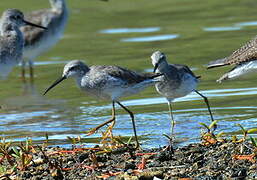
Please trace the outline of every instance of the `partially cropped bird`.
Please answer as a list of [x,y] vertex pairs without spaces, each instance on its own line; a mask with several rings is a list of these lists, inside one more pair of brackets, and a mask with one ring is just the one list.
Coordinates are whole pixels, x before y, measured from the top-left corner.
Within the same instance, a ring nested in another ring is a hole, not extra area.
[[207,69],[208,69],[230,65],[235,65],[235,67],[218,79],[217,82],[221,82],[225,80],[234,79],[251,72],[256,72],[257,68],[257,36],[251,40],[244,45],[242,47],[235,51],[229,56],[224,58],[209,62],[208,66],[207,64]]
[[20,63],[22,56],[24,44],[24,40],[23,35],[19,29],[21,26],[28,25],[43,29],[43,31],[47,28],[34,24],[33,24],[25,20],[24,17],[23,13],[19,10],[15,9],[9,9],[5,11],[4,12],[0,21],[0,75],[2,79],[5,79],[11,71],[13,67]]
[[119,102],[119,99],[122,97],[131,95],[137,93],[141,91],[148,86],[155,83],[158,79],[161,74],[139,74],[133,71],[117,66],[88,66],[82,62],[76,60],[72,61],[65,65],[62,77],[53,83],[50,87],[46,89],[44,95],[51,89],[64,80],[70,77],[74,77],[76,81],[81,90],[93,95],[101,99],[106,99],[112,101],[112,115],[111,119],[100,125],[91,130],[89,134],[92,134],[100,128],[105,125],[114,121],[115,121],[115,103],[116,103],[127,112],[128,112],[131,118],[135,137],[136,143],[136,148],[138,148],[139,144],[136,132],[136,127],[134,119],[134,114],[126,107]]
[[45,31],[28,26],[22,27],[21,30],[23,32],[25,41],[24,52],[22,64],[22,77],[25,78],[25,67],[28,60],[30,72],[30,78],[33,79],[33,65],[34,59],[51,48],[59,41],[62,36],[66,26],[68,19],[68,11],[65,0],[49,0],[51,7],[50,9],[44,9],[33,11],[25,15],[26,19],[32,22],[48,28],[49,30]]
[[171,128],[172,135],[174,130],[175,122],[172,111],[172,104],[171,104],[174,99],[185,96],[192,92],[195,92],[203,98],[207,106],[210,116],[210,117],[213,122],[213,117],[207,97],[206,97],[196,90],[197,85],[199,81],[200,76],[195,76],[193,72],[185,65],[177,64],[169,64],[167,61],[166,55],[159,51],[157,51],[153,53],[151,57],[153,66],[154,66],[154,72],[163,74],[164,75],[159,78],[160,80],[155,85],[157,92],[163,96],[168,100],[169,109],[170,113],[170,117],[172,121],[172,130]]

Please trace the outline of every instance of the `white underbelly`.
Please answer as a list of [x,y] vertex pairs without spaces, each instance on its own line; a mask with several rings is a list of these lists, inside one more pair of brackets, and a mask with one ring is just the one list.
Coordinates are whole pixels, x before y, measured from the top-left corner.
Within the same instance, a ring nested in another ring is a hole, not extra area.
[[36,43],[32,46],[26,47],[24,48],[23,57],[26,59],[33,59],[45,52],[47,51],[55,45],[59,40],[62,36],[63,33],[61,32],[54,34],[46,34],[46,36],[42,38],[39,42]]
[[253,61],[252,61],[245,63],[242,64],[237,66],[235,69],[227,73],[228,77],[228,79],[234,79],[239,77],[242,76],[252,73],[257,72],[257,60]]
[[177,87],[172,85],[172,83],[168,84],[167,82],[165,86],[162,86],[162,88],[160,88],[159,83],[156,84],[156,88],[158,92],[169,100],[171,101],[175,99],[176,98],[182,97],[187,95],[196,89],[198,82],[198,80],[190,75],[186,75],[188,76],[184,77],[182,82]]

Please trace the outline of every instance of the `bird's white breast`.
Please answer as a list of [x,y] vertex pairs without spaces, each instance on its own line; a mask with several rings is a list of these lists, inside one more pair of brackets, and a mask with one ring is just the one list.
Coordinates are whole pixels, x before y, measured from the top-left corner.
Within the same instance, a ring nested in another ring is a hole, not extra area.
[[227,73],[228,77],[228,79],[234,79],[240,76],[245,76],[243,75],[249,74],[255,72],[257,72],[257,60],[253,61],[247,62],[237,66],[236,68],[231,71]]
[[190,74],[188,73],[187,73],[183,75],[183,76],[180,83],[176,84],[176,82],[174,82],[174,85],[172,82],[168,82],[164,81],[165,82],[156,83],[156,88],[159,93],[171,101],[176,98],[182,97],[187,95],[197,88],[198,80]]

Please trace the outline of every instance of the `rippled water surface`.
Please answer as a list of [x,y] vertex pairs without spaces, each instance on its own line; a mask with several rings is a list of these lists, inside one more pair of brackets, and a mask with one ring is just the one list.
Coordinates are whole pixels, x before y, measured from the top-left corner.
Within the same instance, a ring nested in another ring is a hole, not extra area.
[[[205,66],[209,61],[224,57],[228,55],[256,35],[256,10],[257,2],[253,0],[242,1],[226,0],[207,1],[203,3],[199,0],[165,0],[159,1],[139,0],[135,1],[121,0],[111,0],[107,2],[92,0],[66,0],[70,10],[69,23],[64,36],[58,44],[48,52],[37,58],[35,65],[35,76],[34,83],[20,81],[20,67],[16,67],[7,80],[0,81],[0,127],[1,135],[13,141],[20,141],[29,137],[38,142],[44,141],[46,132],[52,144],[61,145],[69,145],[70,141],[65,140],[67,136],[76,137],[80,135],[86,144],[91,145],[99,142],[100,132],[91,136],[86,136],[84,132],[111,118],[111,104],[107,101],[99,101],[79,90],[72,79],[66,80],[45,96],[41,96],[45,89],[62,74],[63,65],[73,59],[82,60],[89,65],[109,64],[122,66],[139,72],[152,71],[150,57],[153,51],[160,50],[166,53],[170,63],[186,64],[191,67],[195,74],[203,76],[197,89],[209,98],[215,119],[219,121],[218,131],[223,131],[229,134],[240,134],[240,130],[235,124],[239,123],[247,128],[257,127],[257,102],[256,73],[247,77],[219,84],[214,81],[230,68],[221,68],[206,70]],[[167,144],[168,140],[161,134],[170,134],[170,122],[168,108],[166,99],[159,96],[152,86],[139,94],[124,98],[122,102],[135,114],[137,129],[141,144],[145,147],[156,147]],[[199,122],[209,123],[210,119],[206,106],[202,98],[193,93],[185,97],[176,99],[173,104],[174,116],[177,123],[175,129],[177,145],[198,141],[201,129]],[[0,4],[1,10],[12,7],[21,9],[26,12],[37,9],[49,7],[47,0],[26,0],[26,4],[20,0],[6,1]],[[122,109],[118,109],[114,134],[129,138],[133,135],[131,121],[128,115]]]

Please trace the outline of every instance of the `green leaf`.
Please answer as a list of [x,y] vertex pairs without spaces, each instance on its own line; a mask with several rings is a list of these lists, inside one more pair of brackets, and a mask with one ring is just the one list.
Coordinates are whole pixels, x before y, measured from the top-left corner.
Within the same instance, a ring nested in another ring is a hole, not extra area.
[[209,131],[210,131],[209,126],[204,123],[200,123],[202,122],[198,123],[203,126]]
[[71,141],[72,144],[76,144],[76,139],[72,137],[68,136],[67,135],[67,139],[70,141]]
[[18,147],[12,147],[12,150],[16,153],[14,154],[19,155],[20,154],[17,148]]
[[209,126],[209,129],[212,129],[218,122],[218,120],[213,121]]
[[168,135],[166,134],[162,134],[162,135],[171,141],[173,139]]
[[234,135],[232,137],[232,142],[236,142],[237,141],[237,137],[238,136]]
[[125,143],[118,137],[119,138],[114,137],[114,140],[121,144],[125,145]]
[[20,159],[20,156],[16,154],[12,154],[12,156],[18,159]]
[[252,133],[257,132],[257,128],[254,128],[247,130],[247,133]]
[[250,136],[251,141],[253,145],[257,148],[257,138],[252,138],[254,137]]
[[132,140],[133,137],[132,136],[128,139],[127,144],[130,144]]
[[215,136],[218,138],[224,135],[225,133],[222,131],[220,132]]
[[235,124],[240,127],[243,132],[244,135],[246,132],[245,128],[240,124]]

